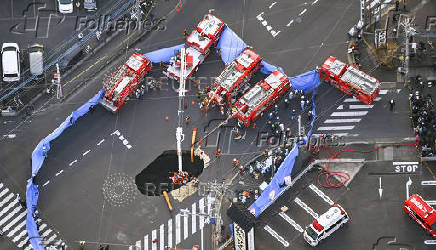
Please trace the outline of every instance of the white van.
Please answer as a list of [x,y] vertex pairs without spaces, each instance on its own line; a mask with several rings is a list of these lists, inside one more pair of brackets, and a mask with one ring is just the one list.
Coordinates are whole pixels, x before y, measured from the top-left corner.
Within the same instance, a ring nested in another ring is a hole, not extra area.
[[73,11],[73,0],[58,0],[59,5],[59,12],[65,14],[72,13]]
[[319,242],[329,236],[347,222],[348,222],[349,218],[347,214],[343,208],[339,204],[334,204],[328,211],[323,214],[319,216],[319,218],[309,225],[306,228],[303,235],[304,239],[312,246],[317,246]]
[[19,81],[20,79],[20,52],[19,47],[17,43],[3,43],[1,52],[2,56],[3,79],[3,81],[8,82]]
[[33,75],[42,75],[43,73],[43,45],[39,44],[33,44],[29,49],[28,51],[29,55],[30,71]]

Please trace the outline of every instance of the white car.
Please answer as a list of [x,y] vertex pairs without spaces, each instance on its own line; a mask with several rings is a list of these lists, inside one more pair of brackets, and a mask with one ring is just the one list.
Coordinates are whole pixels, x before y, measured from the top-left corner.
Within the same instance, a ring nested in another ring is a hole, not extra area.
[[73,0],[58,0],[59,5],[59,9],[60,13],[66,14],[74,12],[73,11]]
[[20,52],[18,44],[14,43],[3,43],[1,52],[2,56],[3,79],[3,81],[8,82],[19,81],[20,79]]

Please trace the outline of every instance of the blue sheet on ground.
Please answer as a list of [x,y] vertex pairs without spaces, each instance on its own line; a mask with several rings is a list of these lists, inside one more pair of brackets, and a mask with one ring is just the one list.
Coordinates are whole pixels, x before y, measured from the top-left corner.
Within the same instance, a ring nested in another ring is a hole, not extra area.
[[320,81],[317,70],[312,70],[299,75],[294,77],[290,77],[290,79],[293,89],[303,90],[305,93],[309,92],[319,86],[321,82]]
[[145,57],[150,60],[154,63],[160,63],[161,61],[165,63],[167,63],[169,62],[171,57],[175,56],[179,52],[181,48],[185,47],[185,44],[180,44],[175,46],[167,48],[164,48],[147,53],[144,54]]
[[282,72],[283,73],[284,73],[283,69],[280,67],[278,67],[274,65],[270,64],[263,60],[262,61],[261,63],[262,67],[260,70],[261,73],[266,74],[267,74],[267,75],[276,70],[278,70]]
[[297,143],[294,147],[286,157],[282,163],[280,167],[273,177],[271,181],[259,197],[249,208],[250,212],[254,210],[254,214],[256,218],[270,205],[283,193],[287,186],[285,183],[285,177],[290,176],[296,159],[299,153],[299,149],[300,145],[305,145],[310,137],[312,133],[313,125],[316,118],[316,114],[315,110],[316,108],[314,99],[315,99],[316,90],[314,88],[312,95],[312,119],[310,128],[307,136],[301,143]]
[[26,188],[26,203],[27,207],[26,224],[26,230],[27,230],[30,243],[35,250],[44,249],[33,215],[36,209],[39,193],[37,186],[33,182],[33,177],[35,177],[41,168],[45,159],[45,155],[50,149],[50,142],[58,137],[79,118],[89,112],[90,108],[98,104],[104,93],[103,88],[87,102],[74,111],[51,133],[39,142],[32,153],[32,177],[28,181]]
[[227,26],[226,26],[222,33],[216,48],[220,49],[221,53],[221,58],[225,64],[227,64],[233,61],[247,46],[245,42],[234,32]]

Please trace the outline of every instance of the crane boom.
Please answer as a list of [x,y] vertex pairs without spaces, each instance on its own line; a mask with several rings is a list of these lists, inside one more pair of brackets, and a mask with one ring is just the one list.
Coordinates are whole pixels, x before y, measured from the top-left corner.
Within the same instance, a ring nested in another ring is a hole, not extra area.
[[184,76],[186,68],[185,61],[185,48],[182,48],[180,54],[181,52],[181,68],[180,83],[178,93],[179,93],[178,122],[178,126],[176,129],[177,150],[178,160],[178,168],[179,172],[183,172],[182,159],[182,148],[181,144],[184,139],[183,128],[184,113],[183,108],[184,104],[185,88],[185,78]]

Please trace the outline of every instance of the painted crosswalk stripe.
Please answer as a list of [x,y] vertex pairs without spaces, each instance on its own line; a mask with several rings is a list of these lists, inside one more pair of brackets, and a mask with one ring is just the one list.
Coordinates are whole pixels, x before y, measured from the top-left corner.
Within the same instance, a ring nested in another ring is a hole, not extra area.
[[266,225],[264,226],[264,230],[265,230],[272,236],[276,239],[282,244],[286,247],[289,247],[289,242],[287,241],[274,230],[268,225]]
[[[18,247],[21,248],[29,241],[29,239],[26,235],[26,238],[18,244]],[[25,230],[24,232],[27,234],[27,233]]]
[[3,209],[0,213],[0,217],[1,217],[6,213],[13,207],[18,203],[18,199],[17,201],[16,199],[14,200],[5,207]]
[[349,105],[349,109],[366,109],[373,108],[374,105]]
[[179,214],[177,214],[175,220],[176,220],[175,223],[176,235],[175,239],[175,243],[176,245],[180,243],[181,241],[181,224],[180,226],[181,221],[180,219],[181,215]]
[[148,235],[145,235],[144,238],[144,250],[148,250],[149,248]]
[[27,235],[27,231],[26,230],[22,230],[18,235],[14,237],[12,241],[15,243],[22,237],[25,235]]
[[[14,194],[11,193],[0,202],[0,208],[4,206],[7,202],[12,199],[13,196],[14,198]],[[1,217],[1,213],[0,215]]]
[[318,217],[319,217],[317,213],[313,211],[313,209],[311,208],[305,203],[300,199],[297,197],[293,200],[309,214],[313,217],[313,218],[318,219]]
[[[204,208],[205,210],[204,202],[204,198],[201,198],[199,201],[199,210],[200,214],[204,214]],[[200,223],[199,227],[201,228],[199,229],[203,229],[204,225],[204,218],[205,217],[201,216],[199,218]]]
[[[189,227],[188,218],[189,216],[188,215],[183,217],[184,221],[184,231],[183,229],[184,233],[184,237],[183,238],[184,240],[188,238],[188,225]],[[193,217],[196,215],[191,216]],[[186,210],[190,211],[187,209],[186,209]]]
[[169,219],[168,222],[168,237],[167,235],[168,241],[168,246],[171,247],[173,246],[172,241],[172,236],[173,232],[172,228],[174,227],[172,227],[173,223],[172,219]]
[[5,194],[9,192],[9,189],[7,188],[3,190],[0,192],[0,198],[4,196]]
[[8,221],[17,213],[21,210],[21,207],[14,207],[16,208],[12,211],[6,216],[1,220],[0,221],[0,226],[1,226]]
[[141,241],[136,241],[135,248],[135,250],[141,250]]
[[49,234],[53,231],[51,229],[47,229],[41,236],[43,238],[47,236],[49,235],[47,234]]
[[357,123],[361,121],[361,118],[351,118],[349,119],[328,119],[323,122],[325,123]]
[[[343,101],[346,102],[361,102],[360,100],[354,97],[352,98],[347,98]],[[373,100],[376,101],[380,101],[381,99],[381,97],[377,97]]]
[[339,110],[340,110],[344,109],[344,105],[340,105],[336,108]]
[[387,94],[388,90],[387,89],[383,89],[381,90],[380,90],[379,94],[382,95]]
[[[196,216],[192,216],[192,234],[196,233],[197,229],[196,228]],[[196,214],[196,203],[193,203],[192,206],[192,214]]]
[[30,244],[23,250],[29,250],[33,249],[31,245]]
[[57,236],[55,233],[54,235],[53,235],[48,239],[47,240],[45,243],[46,243],[46,244],[51,242],[54,241]]
[[334,112],[330,115],[334,117],[336,116],[338,117],[349,116],[363,116],[367,114],[369,112],[367,111],[352,111],[348,112]]
[[329,197],[317,187],[315,185],[311,184],[310,183],[309,188],[313,191],[327,203],[331,206],[335,203],[331,200],[331,198]]
[[157,240],[157,230],[153,230],[152,233],[152,250],[157,250],[157,242],[153,242],[155,241],[156,238]]
[[7,237],[11,237],[19,230],[25,225],[26,221],[24,219],[21,223],[16,226],[13,230],[8,233]]
[[283,212],[281,212],[279,213],[280,217],[281,217],[286,221],[298,231],[302,233],[304,230],[303,228],[292,219],[285,213]]
[[328,131],[345,130],[350,130],[354,129],[355,126],[336,126],[334,127],[320,127],[316,130],[321,131]]
[[3,188],[4,184],[2,183],[0,183],[0,189]]
[[165,244],[165,239],[164,237],[165,233],[165,229],[164,224],[161,224],[159,230],[160,234],[159,239],[160,246],[160,250],[164,250]]

